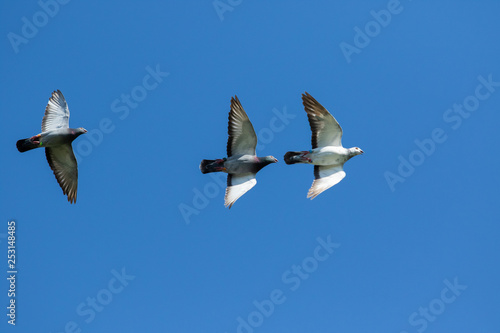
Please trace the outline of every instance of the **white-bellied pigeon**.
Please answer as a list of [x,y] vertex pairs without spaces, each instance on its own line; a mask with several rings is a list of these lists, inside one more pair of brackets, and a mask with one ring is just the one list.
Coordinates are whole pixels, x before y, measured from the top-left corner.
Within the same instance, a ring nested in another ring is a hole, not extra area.
[[344,178],[346,174],[343,170],[343,166],[346,161],[355,156],[364,153],[359,147],[345,148],[341,145],[342,129],[334,117],[318,102],[309,94],[306,92],[302,96],[303,104],[308,117],[310,126],[312,133],[312,150],[306,151],[290,151],[285,154],[284,159],[286,164],[305,163],[314,165],[314,174],[315,178],[306,198],[314,199],[319,194],[338,183]]
[[253,187],[257,182],[255,177],[258,171],[269,164],[279,162],[273,156],[257,157],[256,152],[257,138],[252,125],[236,95],[231,101],[231,109],[229,113],[227,152],[227,158],[212,160],[205,159],[201,161],[200,167],[201,173],[220,172],[224,172],[228,173],[227,182],[227,186],[225,194],[225,206],[231,208],[235,201]]
[[70,203],[75,203],[77,196],[78,174],[77,162],[73,152],[71,142],[80,135],[88,132],[83,128],[69,128],[69,109],[62,92],[58,90],[53,92],[51,97],[45,110],[45,114],[42,121],[42,132],[29,138],[18,140],[16,144],[17,148],[21,153],[32,149],[44,147],[47,160],[58,182],[67,198]]

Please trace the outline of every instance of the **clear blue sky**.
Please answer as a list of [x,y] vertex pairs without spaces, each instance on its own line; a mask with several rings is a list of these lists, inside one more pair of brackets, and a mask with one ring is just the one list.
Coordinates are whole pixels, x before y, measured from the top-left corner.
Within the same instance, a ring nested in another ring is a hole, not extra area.
[[[8,282],[0,282],[0,332],[286,332],[497,332],[500,307],[500,252],[498,126],[500,120],[499,1],[259,1],[242,0],[102,2],[104,1],[3,1],[0,12],[2,45],[1,180],[0,252],[2,276],[7,277],[7,220],[17,220],[16,327],[7,324]],[[313,179],[313,166],[284,164],[285,151],[310,149],[310,130],[300,96],[306,90],[334,115],[344,129],[343,145],[360,147],[366,152],[345,164],[346,179],[311,201],[305,198]],[[259,137],[259,155],[274,155],[280,162],[266,167],[257,176],[257,185],[228,210],[223,206],[224,178],[204,175],[197,169],[201,159],[225,157],[230,97],[237,94]],[[78,201],[69,205],[49,167],[42,149],[20,154],[15,147],[16,140],[39,133],[44,110],[53,89],[63,91],[71,112],[70,125],[90,130],[73,143],[79,162]]]

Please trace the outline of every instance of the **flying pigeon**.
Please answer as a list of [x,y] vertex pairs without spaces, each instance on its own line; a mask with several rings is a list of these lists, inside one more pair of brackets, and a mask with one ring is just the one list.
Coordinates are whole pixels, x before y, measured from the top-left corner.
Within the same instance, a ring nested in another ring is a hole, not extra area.
[[205,159],[201,161],[200,167],[201,173],[220,172],[224,172],[228,173],[227,182],[227,186],[225,194],[225,207],[231,208],[235,201],[248,191],[255,186],[257,182],[255,177],[258,171],[269,164],[279,162],[274,156],[257,157],[256,152],[257,138],[252,125],[236,95],[231,101],[231,109],[229,113],[227,150],[227,158],[212,160]]
[[314,165],[314,173],[315,179],[308,193],[307,198],[313,199],[324,191],[340,182],[344,178],[346,174],[343,170],[344,163],[351,158],[364,153],[359,147],[345,148],[341,145],[342,129],[334,117],[318,102],[309,94],[306,92],[302,96],[303,104],[308,117],[312,133],[312,137],[311,141],[313,149],[308,151],[290,151],[285,154],[284,159],[286,164],[305,163]]
[[51,97],[45,110],[45,114],[42,121],[42,132],[30,138],[18,140],[16,145],[19,152],[23,152],[37,148],[44,147],[47,160],[58,182],[67,198],[70,203],[75,203],[77,195],[78,173],[77,162],[73,152],[71,142],[80,135],[88,131],[81,127],[76,129],[69,128],[69,109],[62,92],[58,90],[53,92]]

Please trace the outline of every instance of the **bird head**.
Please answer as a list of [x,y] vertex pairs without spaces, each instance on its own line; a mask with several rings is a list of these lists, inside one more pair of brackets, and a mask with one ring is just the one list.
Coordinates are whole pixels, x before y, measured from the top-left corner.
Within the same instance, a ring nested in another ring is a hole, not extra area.
[[271,156],[266,156],[267,161],[269,161],[269,163],[277,163],[278,161],[275,157]]
[[277,163],[278,161],[277,159],[272,156],[267,156],[263,157],[257,157],[256,160],[258,162],[264,166],[273,163]]
[[362,151],[359,147],[355,147],[350,149],[351,151],[352,156],[354,156],[359,155],[364,153],[363,150]]
[[88,132],[85,128],[81,127],[78,128],[78,133],[81,134],[87,133]]

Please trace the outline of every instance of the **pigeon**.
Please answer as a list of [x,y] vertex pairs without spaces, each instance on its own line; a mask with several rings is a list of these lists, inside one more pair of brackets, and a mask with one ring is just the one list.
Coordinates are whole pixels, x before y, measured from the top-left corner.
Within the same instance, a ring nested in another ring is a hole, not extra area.
[[69,127],[69,109],[62,92],[58,90],[53,92],[51,97],[45,110],[45,114],[42,121],[42,132],[29,138],[18,140],[16,145],[19,152],[23,152],[37,148],[44,147],[47,160],[58,182],[67,198],[70,203],[76,203],[78,179],[78,175],[77,162],[73,152],[71,143],[80,135],[88,131],[82,127],[74,129]]
[[225,207],[231,208],[234,203],[244,194],[257,184],[256,177],[257,172],[270,163],[275,163],[279,161],[272,156],[258,157],[256,155],[257,136],[252,125],[236,95],[231,101],[231,109],[229,113],[228,129],[227,158],[212,160],[203,159],[199,167],[203,174],[214,172],[223,172],[228,173],[227,182],[227,186],[225,194]]
[[351,158],[364,153],[359,147],[345,148],[341,145],[342,129],[334,117],[318,102],[309,94],[306,92],[302,96],[303,104],[308,117],[312,133],[312,150],[304,151],[289,151],[284,156],[285,164],[305,163],[314,165],[314,173],[315,179],[311,187],[308,192],[307,198],[313,199],[321,193],[340,182],[347,175],[343,170],[344,163]]

